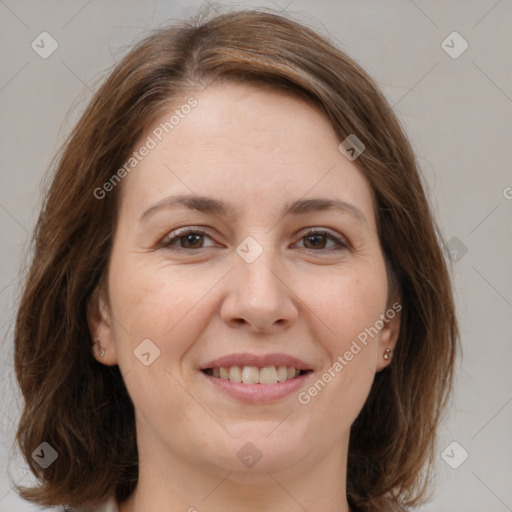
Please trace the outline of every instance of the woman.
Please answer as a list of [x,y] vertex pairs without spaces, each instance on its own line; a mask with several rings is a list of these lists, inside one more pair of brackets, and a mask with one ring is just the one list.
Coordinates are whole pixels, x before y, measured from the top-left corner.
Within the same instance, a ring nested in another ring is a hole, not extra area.
[[386,100],[361,68],[321,36],[294,22],[267,12],[239,11],[159,30],[136,46],[118,65],[94,97],[65,145],[35,230],[35,252],[18,313],[15,333],[17,378],[26,401],[17,440],[40,485],[19,493],[39,504],[124,512],[155,511],[307,510],[358,511],[403,510],[423,502],[435,454],[435,435],[452,383],[458,335],[450,280],[436,228],[411,148]]

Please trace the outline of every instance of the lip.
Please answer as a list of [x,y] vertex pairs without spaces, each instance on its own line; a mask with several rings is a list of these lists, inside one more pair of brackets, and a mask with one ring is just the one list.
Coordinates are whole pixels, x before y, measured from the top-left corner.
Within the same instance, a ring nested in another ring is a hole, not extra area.
[[232,354],[211,361],[199,368],[202,370],[214,368],[237,366],[254,366],[260,369],[267,366],[282,366],[293,367],[300,370],[312,370],[311,366],[307,364],[299,359],[289,355],[281,353],[277,353],[264,355],[258,355],[247,353],[241,353],[237,354]]
[[199,372],[215,390],[219,390],[224,393],[234,398],[247,403],[255,403],[268,402],[279,399],[296,392],[301,388],[313,372],[311,371],[300,375],[292,379],[274,384],[250,384],[236,383],[229,380],[211,376],[201,371]]

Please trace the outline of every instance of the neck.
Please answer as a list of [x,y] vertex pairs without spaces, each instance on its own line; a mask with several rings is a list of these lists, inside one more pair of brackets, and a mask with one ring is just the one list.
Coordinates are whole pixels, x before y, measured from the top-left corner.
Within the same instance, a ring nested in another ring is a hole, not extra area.
[[280,512],[284,510],[306,510],[310,512],[349,512],[346,496],[346,468],[348,438],[322,456],[309,456],[291,468],[284,465],[269,467],[259,463],[242,472],[236,468],[207,466],[207,462],[198,460],[197,456],[192,455],[185,460],[171,455],[165,448],[145,445],[139,441],[139,480],[133,495],[120,505],[120,512],[141,512],[149,510],[156,512],[233,512],[242,510],[246,512]]

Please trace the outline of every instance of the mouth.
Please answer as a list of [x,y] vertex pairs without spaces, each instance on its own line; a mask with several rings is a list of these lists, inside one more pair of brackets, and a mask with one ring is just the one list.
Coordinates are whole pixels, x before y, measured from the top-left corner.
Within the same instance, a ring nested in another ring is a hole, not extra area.
[[260,368],[256,366],[241,366],[235,365],[228,367],[214,367],[201,370],[204,373],[214,378],[225,380],[235,383],[268,385],[273,385],[295,379],[300,376],[311,372],[313,370],[304,370],[289,366],[279,365],[281,366],[267,366]]
[[258,403],[271,401],[291,395],[299,391],[303,387],[314,371],[310,365],[294,357],[284,354],[275,354],[259,355],[243,353],[245,354],[234,354],[211,361],[199,369],[206,380],[206,384],[212,389],[237,400],[248,403]]
[[[229,367],[214,367],[202,370],[198,373],[204,376],[206,383],[213,390],[238,401],[253,404],[269,402],[296,395],[313,373],[313,370],[301,370],[291,367],[284,367],[280,370],[275,367]],[[277,381],[277,375],[284,379],[284,368],[286,368],[286,380]],[[219,376],[214,376],[214,372],[218,372]],[[232,375],[234,380],[230,380]]]

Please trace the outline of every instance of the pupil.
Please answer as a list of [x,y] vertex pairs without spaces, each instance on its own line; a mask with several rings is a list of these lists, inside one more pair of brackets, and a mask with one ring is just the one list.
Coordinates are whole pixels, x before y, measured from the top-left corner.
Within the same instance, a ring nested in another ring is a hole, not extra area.
[[185,245],[194,245],[200,241],[202,236],[203,235],[197,234],[189,234],[182,237],[182,244],[183,242],[183,238],[185,241]]
[[[189,234],[182,237],[181,236],[182,242],[185,241],[185,245],[195,245],[201,240],[203,235],[197,234]],[[314,247],[318,247],[322,245],[322,242],[325,242],[324,235],[311,235],[306,237],[309,243]]]
[[310,241],[317,239],[317,242],[313,242],[312,245],[315,247],[319,247],[317,246],[322,245],[322,242],[318,240],[323,238],[323,235],[311,235],[306,238]]

